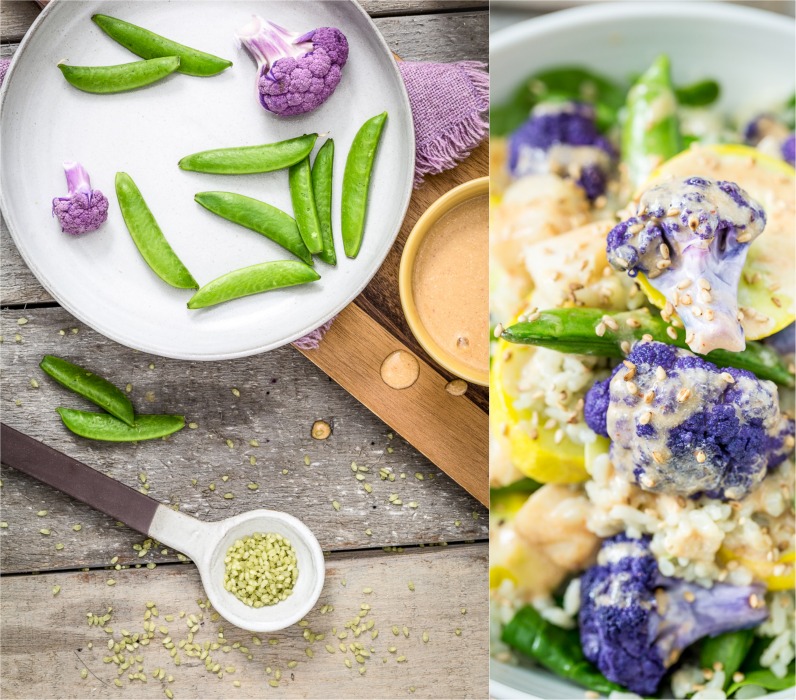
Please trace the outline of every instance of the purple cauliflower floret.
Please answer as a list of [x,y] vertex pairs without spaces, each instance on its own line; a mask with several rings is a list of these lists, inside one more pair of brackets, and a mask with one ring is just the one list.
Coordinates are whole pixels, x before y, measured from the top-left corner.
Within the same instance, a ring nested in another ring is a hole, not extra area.
[[613,267],[634,276],[643,273],[654,288],[663,294],[672,309],[677,312],[686,329],[686,343],[694,352],[705,354],[717,348],[738,352],[745,348],[744,332],[740,320],[737,297],[738,286],[750,243],[762,233],[766,223],[766,215],[761,205],[735,183],[695,177],[665,181],[650,188],[641,196],[636,214],[615,226],[607,236],[608,261]]
[[514,177],[551,172],[571,178],[582,188],[589,199],[593,200],[604,193],[616,152],[609,140],[600,134],[596,127],[594,108],[591,104],[576,102],[542,103],[531,112],[530,118],[509,137],[509,170]]
[[682,580],[663,576],[658,569],[657,561],[649,549],[649,537],[634,539],[622,534],[604,541],[596,563],[581,576],[581,605],[579,613],[580,640],[585,657],[597,666],[606,678],[644,696],[654,695],[667,669],[678,660],[683,650],[700,638],[757,626],[767,619],[768,613],[764,600],[765,588],[761,585],[739,586],[717,583],[710,589]]
[[52,200],[52,215],[58,218],[63,232],[73,235],[79,235],[98,229],[107,219],[109,203],[101,191],[92,189],[88,173],[78,162],[65,162],[63,165],[66,177],[68,189],[68,195],[64,197],[57,197]]
[[617,472],[647,491],[697,497],[702,495],[723,500],[740,500],[750,493],[766,475],[792,453],[794,445],[794,420],[780,411],[777,387],[773,382],[759,379],[749,371],[733,368],[719,368],[713,363],[686,350],[658,342],[640,342],[633,347],[626,360],[615,369],[611,378],[595,384],[585,397],[584,412],[587,423],[594,431],[611,439],[610,455]]
[[330,97],[340,82],[342,70],[348,59],[349,47],[345,35],[338,29],[331,27],[323,27],[301,34],[291,32],[258,16],[254,16],[251,22],[240,30],[236,35],[258,63],[257,90],[260,103],[264,109],[281,116],[292,116],[307,113],[317,108]]
[[771,114],[760,114],[753,119],[744,127],[744,139],[746,143],[769,155],[784,160],[793,166],[796,158],[794,139],[795,135],[782,120]]

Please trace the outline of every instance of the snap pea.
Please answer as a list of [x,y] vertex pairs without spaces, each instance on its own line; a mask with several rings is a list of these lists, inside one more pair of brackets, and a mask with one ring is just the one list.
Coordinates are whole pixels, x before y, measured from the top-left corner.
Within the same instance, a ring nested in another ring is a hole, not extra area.
[[342,193],[341,221],[343,242],[346,255],[351,258],[356,258],[362,244],[370,179],[376,152],[387,116],[386,111],[367,120],[356,134],[347,157],[344,173]]
[[663,55],[657,58],[650,67],[631,88],[627,95],[626,114],[622,130],[622,159],[627,163],[629,180],[633,187],[641,185],[658,165],[683,150],[677,115],[677,100],[671,80],[669,58]]
[[303,160],[289,168],[289,186],[294,215],[302,238],[308,250],[313,254],[321,253],[323,246],[321,235],[320,223],[314,197],[309,160],[306,156]]
[[195,201],[216,215],[250,229],[265,236],[283,247],[308,264],[313,265],[313,260],[301,237],[295,220],[284,212],[264,202],[235,193],[210,191],[195,194]]
[[713,103],[719,98],[720,92],[720,86],[715,80],[709,79],[704,79],[688,85],[675,87],[675,93],[679,105],[692,107],[707,106]]
[[180,59],[179,72],[196,76],[209,76],[216,75],[232,65],[231,61],[185,46],[138,26],[116,18],[101,14],[94,14],[92,19],[106,34],[133,53],[145,59],[150,59],[167,56],[175,56]]
[[556,674],[591,690],[608,695],[613,691],[624,691],[622,687],[608,680],[584,657],[577,629],[567,630],[549,623],[531,606],[525,606],[518,611],[502,631],[502,641],[514,649],[529,657]]
[[326,140],[317,153],[311,171],[312,187],[320,225],[323,248],[319,254],[322,261],[330,265],[336,265],[336,254],[334,244],[331,213],[332,205],[332,183],[334,146],[332,138]]
[[39,365],[42,370],[61,385],[82,396],[130,426],[134,426],[134,412],[132,404],[127,396],[114,385],[105,379],[81,367],[61,358],[46,354]]
[[221,148],[194,153],[181,159],[178,164],[182,170],[219,174],[246,174],[270,172],[286,168],[299,162],[309,155],[313,148],[318,134],[307,134],[302,136],[274,143],[252,146]]
[[309,283],[320,279],[320,275],[307,264],[296,261],[276,261],[257,264],[225,274],[200,288],[188,302],[188,309],[203,308],[231,300],[276,289]]
[[135,442],[154,439],[169,435],[183,428],[185,423],[184,417],[177,415],[136,415],[134,426],[130,426],[108,414],[82,411],[61,407],[56,409],[59,414],[65,426],[72,432],[82,437],[96,440],[112,442]]
[[85,92],[100,94],[116,93],[136,89],[156,82],[164,78],[178,69],[180,64],[180,58],[172,56],[109,66],[75,66],[59,63],[58,66],[67,81],[73,86]]
[[[579,307],[544,311],[535,321],[516,323],[505,330],[500,337],[510,342],[544,347],[567,353],[622,358],[626,355],[620,346],[623,341],[634,342],[640,340],[646,333],[654,340],[687,349],[683,329],[676,329],[677,339],[672,339],[667,332],[668,325],[658,316],[654,316],[645,309],[627,312],[606,312],[600,309]],[[720,367],[728,366],[750,371],[760,378],[770,380],[789,387],[794,386],[794,376],[778,354],[766,345],[752,341],[747,341],[745,350],[738,352],[719,350],[710,351],[705,357]],[[597,336],[595,329],[605,316],[612,318],[620,329],[616,331],[607,328],[603,336]],[[636,327],[632,328],[626,324],[629,320]]]
[[138,188],[130,176],[123,172],[117,172],[115,180],[117,197],[124,221],[132,238],[143,258],[154,272],[164,281],[177,288],[193,289],[199,286],[168,243]]
[[738,671],[749,652],[755,639],[755,629],[748,629],[729,632],[712,637],[705,638],[699,645],[700,668],[713,668],[715,663],[720,663],[725,673],[725,688],[731,684],[733,675]]

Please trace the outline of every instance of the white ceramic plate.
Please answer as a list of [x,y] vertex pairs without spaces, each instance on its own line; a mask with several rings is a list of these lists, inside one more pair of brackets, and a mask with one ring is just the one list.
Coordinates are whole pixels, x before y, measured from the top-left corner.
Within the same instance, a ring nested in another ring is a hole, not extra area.
[[[16,55],[2,89],[0,173],[3,185],[0,202],[14,241],[37,279],[70,313],[109,338],[142,351],[179,359],[212,360],[245,356],[269,350],[299,338],[331,318],[356,297],[382,264],[400,229],[411,193],[414,164],[414,132],[407,94],[390,51],[367,15],[355,2],[237,2],[53,2],[32,26]],[[173,289],[158,278],[143,261],[125,227],[114,194],[114,173],[127,171],[137,183],[171,245],[201,285],[231,270],[270,260],[293,257],[268,239],[210,214],[192,200],[196,191],[227,190],[258,198],[291,213],[286,171],[257,175],[225,176],[183,172],[176,165],[181,156],[209,148],[271,142],[311,132],[328,132],[335,140],[333,219],[338,257],[337,267],[315,263],[322,279],[310,285],[258,295],[194,312],[185,307],[191,291]],[[298,32],[321,26],[338,26],[348,38],[351,54],[338,89],[325,104],[310,114],[282,119],[262,110],[255,95],[256,66],[246,51],[236,46],[233,33],[257,13]],[[97,12],[122,18],[193,47],[233,60],[234,66],[218,76],[203,79],[174,73],[161,82],[133,92],[110,95],[86,94],[68,85],[55,65],[63,58],[75,65],[107,65],[139,60],[107,36],[89,19]],[[366,119],[385,110],[389,113],[373,172],[364,243],[358,258],[349,261],[343,253],[339,227],[340,195],[345,158],[356,131]],[[100,230],[76,238],[63,233],[50,212],[52,198],[67,193],[61,162],[76,159],[88,169],[94,187],[103,191],[111,203],[108,221]]]
[[[517,24],[490,36],[491,98],[497,103],[504,101],[525,77],[545,67],[579,64],[620,79],[626,79],[629,73],[641,71],[661,52],[671,56],[675,80],[682,83],[706,77],[716,78],[723,88],[719,109],[730,114],[764,108],[788,97],[794,91],[794,27],[792,19],[746,8],[716,3],[646,2],[642,3],[604,4],[567,10]],[[518,698],[570,699],[583,697],[584,689],[543,670],[519,668],[492,661],[490,669],[490,695],[499,700]],[[769,699],[793,697],[793,689],[764,696]]]

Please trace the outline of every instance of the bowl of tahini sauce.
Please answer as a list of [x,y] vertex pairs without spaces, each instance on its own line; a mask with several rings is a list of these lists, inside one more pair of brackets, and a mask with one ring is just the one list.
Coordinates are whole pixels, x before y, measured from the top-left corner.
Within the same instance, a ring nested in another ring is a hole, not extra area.
[[484,386],[488,385],[489,362],[488,243],[489,186],[487,176],[460,185],[448,192],[431,205],[418,221],[407,240],[402,256],[399,274],[400,296],[404,313],[413,334],[424,349],[440,366],[466,381]]

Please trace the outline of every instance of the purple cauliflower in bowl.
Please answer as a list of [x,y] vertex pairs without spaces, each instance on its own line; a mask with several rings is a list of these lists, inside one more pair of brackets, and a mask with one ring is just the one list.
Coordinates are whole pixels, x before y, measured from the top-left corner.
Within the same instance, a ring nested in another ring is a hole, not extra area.
[[588,103],[574,102],[551,102],[537,105],[532,111],[529,119],[510,136],[508,165],[511,175],[516,178],[534,174],[554,173],[572,179],[582,188],[589,199],[593,200],[604,193],[617,152],[608,139],[601,135],[596,126],[594,107]]
[[97,230],[107,219],[109,203],[107,199],[101,191],[92,189],[88,173],[83,166],[76,162],[65,162],[63,165],[66,177],[68,189],[68,195],[64,197],[57,197],[52,200],[52,213],[59,221],[63,232],[73,235],[78,235]]
[[585,396],[584,417],[591,430],[611,439],[610,455],[617,472],[634,481],[644,490],[693,497],[703,495],[724,500],[741,500],[762,481],[768,471],[782,463],[794,449],[794,421],[780,411],[777,387],[773,382],[759,379],[746,370],[720,367],[685,350],[659,342],[641,342],[634,346],[624,362],[617,367],[610,378],[595,384]]
[[659,571],[657,562],[649,547],[649,536],[637,540],[621,534],[604,541],[596,563],[581,576],[581,605],[579,613],[580,638],[584,656],[598,667],[606,678],[646,697],[655,693],[665,673],[678,659],[685,648],[704,637],[757,626],[768,618],[764,597],[765,589],[763,585],[739,586],[716,582],[710,589],[683,580],[664,576]]
[[607,256],[611,266],[633,277],[643,272],[651,285],[665,297],[671,308],[677,312],[686,330],[686,343],[694,352],[705,354],[717,348],[738,352],[745,348],[745,339],[738,308],[738,286],[750,244],[762,233],[766,223],[766,215],[761,205],[735,183],[695,177],[669,180],[653,186],[641,195],[636,214],[616,225],[607,236]]
[[292,116],[307,113],[317,108],[330,97],[339,84],[343,68],[348,60],[349,48],[345,35],[338,29],[331,27],[321,27],[302,34],[292,32],[272,22],[253,15],[252,21],[238,31],[237,37],[258,63],[257,90],[260,103],[265,110],[281,116]]
[[790,131],[783,121],[771,114],[760,114],[745,125],[744,134],[745,143],[773,157],[779,158],[794,166],[796,158],[796,135]]

